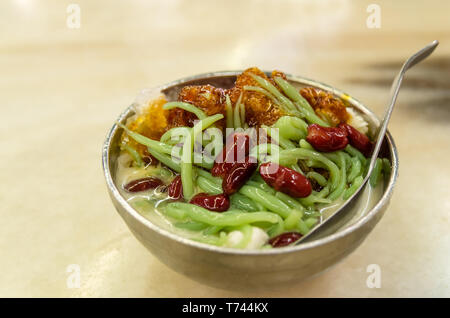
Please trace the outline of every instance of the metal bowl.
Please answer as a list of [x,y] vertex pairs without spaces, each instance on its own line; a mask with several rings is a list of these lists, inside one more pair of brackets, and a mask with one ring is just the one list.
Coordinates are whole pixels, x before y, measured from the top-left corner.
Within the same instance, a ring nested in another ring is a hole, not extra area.
[[[104,143],[102,156],[103,168],[109,193],[115,207],[137,239],[151,252],[170,268],[202,283],[224,289],[247,289],[272,288],[276,285],[291,284],[322,272],[338,262],[355,250],[364,240],[384,214],[391,198],[398,173],[398,157],[396,147],[390,133],[386,135],[384,156],[388,157],[392,163],[391,175],[386,179],[383,195],[372,209],[351,223],[336,229],[330,234],[296,246],[276,249],[260,250],[240,250],[213,246],[200,243],[178,236],[155,225],[132,208],[120,194],[114,181],[116,162],[119,152],[118,141],[123,130],[114,124]],[[179,80],[160,87],[161,91],[171,100],[176,98],[181,88],[186,85],[210,84],[219,87],[228,88],[232,86],[236,77],[242,71],[218,72],[199,75]],[[378,126],[379,122],[375,115],[359,102],[343,92],[322,83],[296,76],[288,76],[288,80],[295,86],[313,86],[330,92],[345,99],[348,103],[362,112],[372,128]],[[118,122],[123,122],[134,113],[131,105],[118,117]]]

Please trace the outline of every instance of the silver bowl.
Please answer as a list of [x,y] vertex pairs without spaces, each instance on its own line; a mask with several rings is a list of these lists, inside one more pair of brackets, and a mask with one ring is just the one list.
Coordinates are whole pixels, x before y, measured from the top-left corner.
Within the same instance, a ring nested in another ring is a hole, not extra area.
[[[116,162],[119,152],[118,142],[123,129],[114,124],[107,136],[103,149],[102,159],[104,172],[109,193],[115,207],[137,239],[151,252],[170,268],[202,283],[224,289],[249,289],[272,288],[276,285],[291,284],[322,272],[338,262],[355,250],[364,240],[384,214],[391,198],[398,173],[398,157],[396,147],[389,132],[385,139],[384,155],[392,161],[391,175],[386,179],[383,195],[373,208],[349,225],[334,229],[324,237],[316,237],[311,241],[292,247],[264,250],[240,250],[213,246],[197,242],[178,236],[155,225],[132,208],[120,194],[114,181]],[[232,86],[236,77],[241,71],[229,71],[204,74],[175,81],[159,88],[170,100],[176,98],[181,88],[186,85],[210,84],[219,87],[228,88]],[[359,102],[343,92],[322,83],[296,76],[288,76],[288,81],[297,86],[313,86],[328,91],[347,100],[349,104],[361,111],[372,128],[378,126],[379,122],[375,115]],[[118,117],[118,122],[123,122],[134,113],[131,105]]]

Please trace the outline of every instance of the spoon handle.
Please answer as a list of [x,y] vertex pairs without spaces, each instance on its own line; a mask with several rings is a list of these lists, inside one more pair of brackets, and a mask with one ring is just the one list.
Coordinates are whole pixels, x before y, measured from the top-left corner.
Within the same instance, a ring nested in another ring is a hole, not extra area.
[[314,227],[305,235],[298,240],[295,244],[316,239],[324,235],[333,233],[333,229],[340,228],[348,221],[349,211],[352,211],[355,207],[358,199],[366,186],[375,165],[376,160],[380,151],[381,145],[387,130],[388,123],[390,119],[399,91],[404,75],[408,69],[415,65],[426,58],[432,53],[439,43],[437,40],[435,40],[411,56],[403,65],[393,82],[390,93],[390,101],[376,136],[376,143],[371,158],[369,167],[366,175],[361,185],[347,201],[337,210],[320,223]]
[[426,58],[432,53],[439,43],[437,40],[435,40],[414,54],[406,60],[399,72],[395,78],[392,84],[390,92],[390,102],[388,106],[385,111],[384,117],[379,129],[378,129],[375,147],[374,147],[367,175],[369,177],[375,165],[376,160],[380,151],[382,142],[386,133],[388,124],[397,98],[402,81],[406,71]]

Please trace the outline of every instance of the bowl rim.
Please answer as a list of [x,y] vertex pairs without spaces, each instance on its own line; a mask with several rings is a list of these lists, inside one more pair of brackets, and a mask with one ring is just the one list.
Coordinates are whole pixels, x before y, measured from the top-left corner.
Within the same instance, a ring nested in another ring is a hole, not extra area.
[[[386,136],[390,144],[390,149],[392,157],[392,165],[391,174],[383,194],[381,198],[372,209],[354,223],[335,233],[326,236],[322,238],[292,246],[274,249],[257,249],[253,250],[237,249],[217,246],[199,242],[177,235],[154,224],[142,215],[136,210],[123,198],[115,184],[110,171],[110,150],[113,138],[119,129],[117,122],[122,122],[134,108],[132,103],[119,116],[107,134],[102,150],[102,166],[108,189],[110,194],[121,206],[127,214],[143,225],[148,229],[156,232],[161,235],[191,247],[222,254],[258,256],[295,253],[299,251],[312,249],[342,238],[355,231],[367,223],[379,213],[384,205],[388,204],[393,192],[394,187],[398,176],[398,155],[397,148],[389,131],[387,131]],[[332,93],[345,99],[351,104],[372,118],[379,124],[379,118],[363,104],[358,100],[340,90],[326,84],[300,76],[286,74],[287,80],[301,84],[314,86]],[[157,87],[162,92],[163,90],[173,86],[196,80],[225,76],[236,76],[244,70],[237,70],[235,71],[225,71],[211,72],[185,77]],[[265,72],[267,75],[271,72]]]

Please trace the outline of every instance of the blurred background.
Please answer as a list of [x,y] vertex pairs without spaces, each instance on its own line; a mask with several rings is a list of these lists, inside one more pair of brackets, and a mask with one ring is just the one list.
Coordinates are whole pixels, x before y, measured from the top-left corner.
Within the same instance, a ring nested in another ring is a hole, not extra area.
[[[359,297],[414,296],[450,296],[449,220],[450,216],[450,38],[450,1],[250,0],[218,0],[110,1],[2,0],[0,4],[0,104],[2,124],[0,128],[1,163],[0,182],[1,221],[0,226],[0,296],[58,296],[211,297],[267,296],[280,297],[350,296]],[[389,128],[398,146],[400,161],[400,175],[389,210],[367,240],[348,258],[324,274],[288,288],[254,292],[226,291],[207,287],[176,273],[159,262],[133,237],[109,200],[101,168],[101,147],[107,132],[119,114],[132,102],[140,90],[187,76],[205,72],[242,69],[253,66],[268,70],[276,69],[322,81],[345,91],[381,115],[388,97],[390,84],[406,57],[436,38],[441,44],[430,58],[410,71],[403,85]],[[368,288],[366,282],[370,263],[380,265],[382,282],[381,288]],[[79,288],[67,283],[74,267],[81,275]]]

